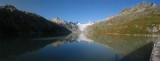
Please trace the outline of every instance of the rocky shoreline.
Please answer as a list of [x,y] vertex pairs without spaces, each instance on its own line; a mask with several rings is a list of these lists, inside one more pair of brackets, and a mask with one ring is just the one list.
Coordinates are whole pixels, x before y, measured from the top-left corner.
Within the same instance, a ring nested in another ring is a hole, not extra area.
[[160,61],[160,36],[154,43],[153,49],[151,54],[150,61]]

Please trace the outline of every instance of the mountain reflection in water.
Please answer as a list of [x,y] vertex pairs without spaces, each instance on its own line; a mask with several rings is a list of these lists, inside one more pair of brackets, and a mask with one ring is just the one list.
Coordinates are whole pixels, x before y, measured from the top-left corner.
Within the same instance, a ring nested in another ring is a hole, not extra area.
[[71,34],[67,36],[65,36],[53,37],[53,36],[48,34],[44,35],[17,35],[13,34],[15,35],[1,35],[0,48],[0,61],[149,61],[150,53],[151,55],[152,46],[152,42],[158,39],[158,37],[154,37],[134,36],[116,36],[110,35],[106,36],[92,35],[87,35],[87,37],[83,34]]

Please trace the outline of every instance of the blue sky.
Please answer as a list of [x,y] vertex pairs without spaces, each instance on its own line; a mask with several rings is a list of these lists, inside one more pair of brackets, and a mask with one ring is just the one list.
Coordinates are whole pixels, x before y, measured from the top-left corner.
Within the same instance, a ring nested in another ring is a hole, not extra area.
[[55,18],[53,17],[58,17],[62,19],[67,21],[71,21],[75,22],[77,21],[83,23],[90,21],[92,21],[94,22],[105,18],[109,16],[117,14],[124,8],[129,7],[142,2],[145,1],[158,4],[158,5],[160,4],[160,0],[0,0],[0,5],[4,5],[9,4],[13,5],[18,8],[18,9],[27,11],[35,13],[44,17],[48,19]]

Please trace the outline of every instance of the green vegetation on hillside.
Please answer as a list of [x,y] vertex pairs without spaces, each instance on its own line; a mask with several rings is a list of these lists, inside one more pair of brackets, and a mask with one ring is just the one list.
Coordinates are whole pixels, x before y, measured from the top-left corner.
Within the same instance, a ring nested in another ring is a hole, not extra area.
[[[129,13],[124,12],[112,17],[113,18],[107,19],[106,19],[97,23],[96,23],[93,25],[87,28],[87,32],[89,33],[98,34],[160,34],[160,7],[158,6],[149,6],[154,4],[148,4],[148,7],[143,10],[139,9],[137,11],[139,12],[135,12],[127,10],[127,12],[132,12],[128,14]],[[143,7],[141,4],[137,5],[134,7],[129,9],[135,9],[133,10],[137,9],[138,6],[142,6]]]
[[[156,33],[160,33],[160,30],[158,30],[160,25],[160,14],[149,14],[151,15],[147,15],[143,17],[139,18],[135,20],[124,23],[123,23],[116,25],[113,26],[109,29],[104,28],[106,27],[102,28],[101,27],[99,28],[97,27],[94,32],[101,33],[105,34],[103,33],[107,32],[108,33],[113,33],[128,34],[147,34]],[[151,29],[155,27],[157,27],[158,32],[155,32],[151,30],[150,32],[149,29],[150,27]]]

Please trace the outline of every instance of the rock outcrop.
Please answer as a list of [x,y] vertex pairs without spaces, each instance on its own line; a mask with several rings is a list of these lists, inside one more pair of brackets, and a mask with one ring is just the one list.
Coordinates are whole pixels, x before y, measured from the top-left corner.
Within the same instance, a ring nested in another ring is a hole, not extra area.
[[56,17],[54,19],[53,17],[50,21],[54,23],[56,23],[68,29],[74,33],[79,32],[80,32],[79,28],[77,24],[78,23],[76,23],[69,21],[68,22],[60,19],[61,18]]

